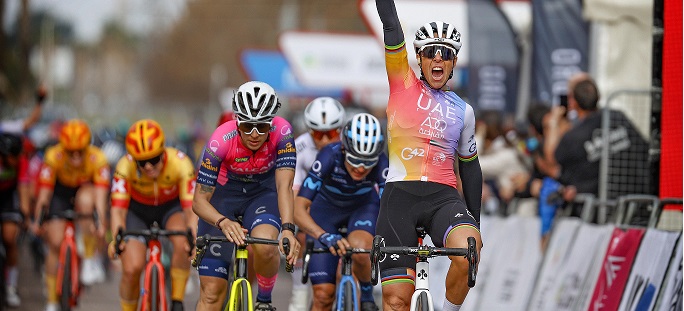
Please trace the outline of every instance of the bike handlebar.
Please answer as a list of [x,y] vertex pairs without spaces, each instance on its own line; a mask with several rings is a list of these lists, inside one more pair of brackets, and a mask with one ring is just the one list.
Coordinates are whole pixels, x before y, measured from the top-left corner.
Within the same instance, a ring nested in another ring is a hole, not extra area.
[[[223,236],[210,236],[209,234],[205,234],[205,235],[197,237],[195,245],[196,249],[196,254],[191,263],[192,267],[198,269],[200,263],[204,255],[207,246],[212,243],[230,242],[227,237]],[[252,237],[248,235],[244,237],[244,246],[251,244],[280,245],[278,240],[276,240]],[[283,247],[287,255],[290,253],[290,244],[289,239],[285,238],[283,240]],[[289,264],[286,264],[286,272],[293,272],[293,266]]]
[[477,271],[478,255],[476,247],[476,241],[474,237],[467,237],[468,248],[441,248],[423,245],[414,247],[398,246],[379,246],[384,243],[384,239],[381,235],[376,235],[373,240],[372,248],[370,252],[371,264],[371,284],[376,285],[378,281],[379,267],[379,263],[381,255],[390,254],[397,254],[415,256],[424,259],[440,256],[457,256],[466,258],[468,261],[468,286],[472,288],[475,284]]
[[[311,255],[317,253],[330,253],[329,248],[314,248],[314,241],[310,239],[306,239],[306,246],[305,251],[303,255],[302,276],[302,283],[308,283],[308,267]],[[346,248],[346,252],[345,257],[350,256],[353,254],[366,253],[371,253],[371,250],[367,249],[357,248]]]
[[173,230],[169,230],[161,229],[154,225],[153,225],[151,229],[134,230],[125,231],[120,227],[115,237],[116,241],[115,248],[117,255],[120,255],[122,251],[120,248],[120,245],[124,238],[130,236],[141,236],[147,239],[151,239],[156,240],[162,236],[168,237],[173,236],[186,236],[187,239],[190,246],[189,254],[192,254],[192,250],[195,246],[191,230],[189,229],[186,231]]

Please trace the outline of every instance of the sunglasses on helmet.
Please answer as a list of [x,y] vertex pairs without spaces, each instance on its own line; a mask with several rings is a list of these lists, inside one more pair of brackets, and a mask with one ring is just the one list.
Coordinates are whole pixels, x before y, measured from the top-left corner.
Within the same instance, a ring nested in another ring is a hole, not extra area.
[[260,123],[244,122],[238,121],[238,127],[240,131],[247,135],[251,135],[254,130],[256,130],[258,135],[262,135],[267,134],[271,127],[271,122],[258,122]]
[[315,140],[319,140],[323,139],[324,136],[326,136],[330,139],[334,139],[338,138],[340,134],[338,129],[333,129],[331,130],[325,131],[311,130],[311,134],[312,136]]
[[163,153],[153,158],[152,158],[144,160],[138,160],[136,161],[138,166],[142,168],[144,168],[145,167],[147,163],[149,163],[153,166],[157,165],[161,160],[162,158]]
[[346,162],[350,164],[353,168],[358,168],[362,167],[366,169],[370,169],[374,167],[378,162],[378,158],[367,159],[361,158],[354,156],[349,153],[346,153],[345,158]]
[[448,61],[456,58],[457,52],[454,48],[446,45],[438,44],[432,44],[430,45],[426,45],[420,48],[418,52],[421,56],[432,59],[438,54],[440,54],[441,58]]

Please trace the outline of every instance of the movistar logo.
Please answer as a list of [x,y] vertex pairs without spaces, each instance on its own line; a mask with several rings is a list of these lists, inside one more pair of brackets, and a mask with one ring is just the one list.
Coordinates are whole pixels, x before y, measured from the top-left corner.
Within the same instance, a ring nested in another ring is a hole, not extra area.
[[355,227],[364,226],[372,226],[372,222],[369,220],[357,220],[354,224]]
[[304,187],[306,187],[312,190],[319,190],[321,186],[321,181],[313,182],[311,178],[306,178],[304,182]]

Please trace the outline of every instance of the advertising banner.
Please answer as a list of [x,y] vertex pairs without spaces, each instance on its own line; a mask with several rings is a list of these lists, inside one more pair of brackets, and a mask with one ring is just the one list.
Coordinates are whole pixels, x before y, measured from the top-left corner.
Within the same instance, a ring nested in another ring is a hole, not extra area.
[[[505,218],[483,215],[482,214],[480,227],[481,235],[484,246],[481,251],[480,261],[478,267],[478,273],[475,287],[471,288],[462,306],[462,310],[479,310],[478,305],[481,297],[489,297],[482,290],[486,285],[490,276],[495,261],[498,257],[496,253],[500,247],[501,243],[504,243],[505,237],[511,233],[506,232],[503,225]],[[439,288],[444,288],[444,278],[441,283],[433,283],[432,278],[430,286],[432,292],[433,285]],[[441,306],[442,297],[433,295],[436,306]]]
[[570,256],[569,251],[575,240],[576,232],[583,222],[577,218],[565,218],[559,220],[554,227],[542,264],[542,268],[535,287],[528,310],[532,311],[539,310],[550,310],[546,307],[552,300],[551,292],[558,280],[560,273],[568,263],[568,259]]
[[617,310],[633,263],[641,241],[645,233],[645,229],[641,228],[614,228],[607,251],[602,262],[602,268],[592,294],[588,310],[593,311],[613,311]]
[[575,73],[581,71],[588,71],[588,26],[582,15],[582,1],[576,0],[571,1],[565,0],[532,0],[533,18],[533,49],[532,98],[537,100],[555,104],[559,104],[559,95],[567,94],[567,81]]
[[[491,269],[482,290],[486,295],[479,302],[479,310],[492,310],[525,311],[530,298],[541,262],[540,239],[539,233],[541,224],[539,218],[512,216],[504,220],[501,230],[506,233],[498,243],[496,250],[496,257],[490,265]],[[485,240],[485,248],[490,247]]]
[[682,296],[683,286],[683,278],[682,280],[683,273],[682,269],[683,259],[683,253],[682,246],[681,233],[678,241],[676,244],[676,249],[673,257],[670,262],[666,278],[663,285],[662,292],[658,300],[658,303],[655,310],[662,311],[666,311],[683,310]]
[[679,232],[670,232],[652,229],[648,229],[643,239],[632,268],[629,277],[622,299],[620,306],[618,310],[623,311],[643,311],[652,310],[655,305],[667,269],[674,251],[675,243],[679,236]]

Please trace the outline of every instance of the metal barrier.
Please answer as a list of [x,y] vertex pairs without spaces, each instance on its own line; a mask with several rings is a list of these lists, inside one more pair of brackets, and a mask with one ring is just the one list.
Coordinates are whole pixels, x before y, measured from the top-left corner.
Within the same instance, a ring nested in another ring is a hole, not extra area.
[[653,93],[662,92],[659,88],[648,90],[622,90],[614,92],[607,98],[602,114],[602,127],[599,140],[601,144],[599,181],[599,198],[598,223],[606,223],[609,219],[616,219],[615,215],[610,214],[616,211],[609,208],[609,202],[623,195],[634,194],[650,194],[652,190],[650,166],[650,157],[651,131],[650,127],[651,105],[651,98]]

